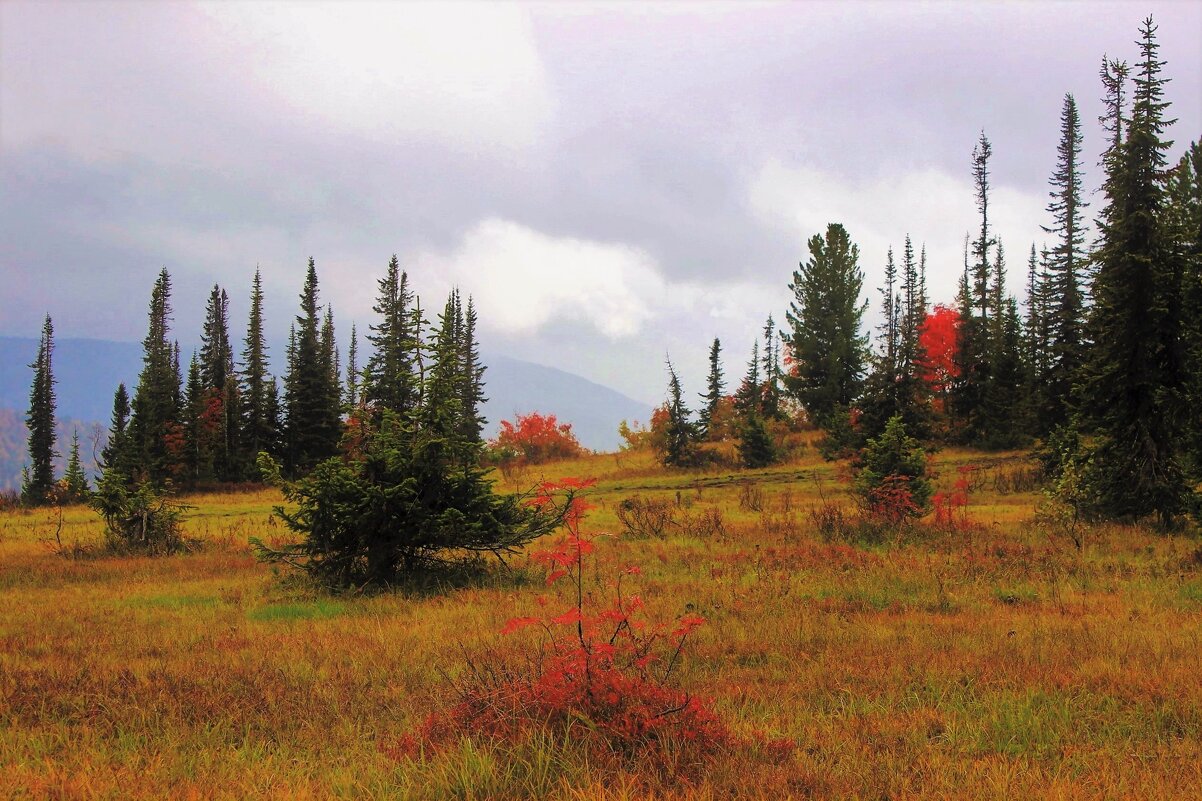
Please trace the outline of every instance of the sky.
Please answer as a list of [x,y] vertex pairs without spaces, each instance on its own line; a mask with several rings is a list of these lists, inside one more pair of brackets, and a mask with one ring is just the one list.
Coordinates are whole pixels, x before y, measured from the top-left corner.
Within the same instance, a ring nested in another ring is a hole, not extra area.
[[1176,155],[1202,132],[1202,3],[1191,2],[540,4],[59,2],[0,2],[0,335],[37,336],[44,314],[53,316],[57,336],[140,340],[153,279],[164,266],[174,278],[174,334],[188,350],[197,340],[209,288],[218,282],[230,293],[232,334],[242,338],[255,266],[262,270],[271,339],[286,340],[310,255],[316,262],[323,301],[332,304],[341,346],[370,324],[377,280],[395,252],[427,308],[438,309],[453,285],[475,298],[484,350],[559,367],[653,404],[665,396],[669,355],[690,391],[703,390],[709,343],[720,336],[729,384],[736,385],[769,313],[784,327],[791,281],[811,237],[840,222],[859,246],[872,324],[888,247],[899,251],[907,234],[927,252],[931,296],[950,303],[962,264],[963,238],[977,220],[968,162],[982,130],[993,144],[991,212],[1007,255],[1010,288],[1021,299],[1029,247],[1041,244],[1064,94],[1075,95],[1083,122],[1087,191],[1099,185],[1101,89],[1097,74],[1104,54],[1134,62],[1139,24],[1150,12],[1158,25]]

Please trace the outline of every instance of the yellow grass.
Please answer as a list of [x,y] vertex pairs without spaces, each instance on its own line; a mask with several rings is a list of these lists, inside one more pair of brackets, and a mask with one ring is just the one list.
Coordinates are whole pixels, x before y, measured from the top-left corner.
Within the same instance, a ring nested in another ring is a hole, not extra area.
[[[1035,492],[998,492],[1023,465],[1020,454],[988,455],[949,450],[937,456],[943,486],[951,486],[957,464],[981,463],[970,513],[976,525],[967,532],[924,531],[877,540],[826,540],[816,531],[809,512],[823,497],[852,511],[837,465],[822,463],[810,449],[803,459],[758,472],[666,473],[644,455],[603,455],[530,469],[510,478],[509,489],[525,488],[541,477],[592,476],[599,478],[586,528],[615,534],[602,539],[588,589],[602,599],[614,574],[630,562],[643,566],[639,590],[663,619],[694,611],[708,619],[693,641],[678,681],[703,697],[739,732],[792,738],[794,755],[771,767],[732,752],[693,785],[658,789],[656,798],[1188,798],[1202,786],[1202,549],[1197,538],[1112,526],[1089,530],[1081,552],[1068,537],[1034,522]],[[637,768],[627,777],[604,773],[573,741],[536,737],[520,743],[473,742],[417,761],[391,757],[389,746],[447,700],[447,683],[467,657],[526,648],[531,641],[497,634],[507,617],[536,613],[536,596],[550,592],[524,557],[468,585],[363,597],[326,595],[252,558],[246,538],[289,539],[268,515],[279,496],[267,492],[189,497],[187,531],[207,544],[197,553],[168,558],[61,558],[45,542],[59,526],[55,511],[0,512],[0,798],[642,798],[651,794]],[[670,500],[678,522],[662,540],[625,536],[613,509],[630,495]],[[100,542],[100,523],[88,509],[67,509],[59,536],[64,544]],[[702,531],[696,523],[712,507],[720,511],[722,531]]]

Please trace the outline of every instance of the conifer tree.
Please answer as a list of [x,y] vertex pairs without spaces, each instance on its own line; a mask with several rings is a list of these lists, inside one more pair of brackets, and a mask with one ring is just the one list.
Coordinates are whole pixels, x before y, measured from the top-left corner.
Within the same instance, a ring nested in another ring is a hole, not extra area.
[[344,405],[349,413],[353,413],[358,404],[359,389],[358,347],[357,326],[352,322],[351,337],[348,349],[346,382],[345,386]]
[[765,419],[780,419],[781,384],[782,374],[781,368],[780,341],[772,315],[767,318],[763,332],[764,342],[762,368],[763,372],[762,389],[760,395],[759,411]]
[[738,428],[739,434],[737,448],[742,466],[752,469],[768,466],[779,461],[781,454],[766,424],[764,417],[757,411],[752,411],[743,418]]
[[242,358],[243,362],[241,400],[241,445],[244,452],[242,469],[243,475],[250,475],[259,452],[277,453],[279,436],[278,397],[275,380],[268,371],[268,360],[263,315],[263,296],[260,270],[256,269],[252,287],[250,313]]
[[831,223],[824,236],[814,235],[808,242],[810,257],[794,274],[790,288],[795,295],[786,317],[791,328],[788,344],[797,369],[785,379],[787,389],[805,408],[811,420],[826,428],[845,415],[859,396],[867,358],[867,337],[860,332],[862,318],[867,302],[860,302],[863,274],[858,264],[859,251],[842,225]]
[[663,463],[669,467],[685,467],[695,464],[697,459],[696,438],[696,430],[694,424],[689,420],[690,412],[683,402],[683,393],[679,379],[669,358],[667,364],[669,375],[668,419],[665,434],[666,439]]
[[714,433],[713,422],[723,395],[725,387],[721,363],[721,344],[719,338],[715,337],[711,345],[709,353],[709,371],[707,379],[707,392],[700,396],[704,402],[699,418],[699,428],[703,435],[711,439]]
[[377,316],[377,321],[371,325],[368,340],[374,348],[366,366],[362,396],[367,404],[380,409],[389,409],[402,416],[413,414],[419,403],[421,378],[415,361],[419,358],[421,327],[420,308],[408,286],[407,274],[400,270],[398,258],[394,255],[389,263],[385,276],[378,281],[378,295],[373,310]]
[[55,483],[53,461],[54,457],[56,396],[54,388],[55,380],[52,367],[53,353],[53,324],[48,314],[44,320],[36,359],[30,366],[34,371],[34,378],[31,386],[29,411],[26,420],[28,431],[28,449],[30,464],[22,489],[22,498],[25,503],[35,505],[48,502]]
[[179,420],[181,392],[178,345],[168,340],[172,308],[170,304],[171,284],[167,269],[162,269],[154,284],[150,303],[148,332],[143,342],[143,366],[131,405],[132,409],[129,431],[134,475],[128,476],[132,480],[145,479],[155,486],[162,486],[177,473],[179,468],[180,446]]
[[482,431],[487,421],[482,414],[481,405],[487,401],[484,391],[484,383],[483,376],[486,368],[481,361],[476,331],[479,319],[470,295],[462,314],[461,339],[459,343],[460,359],[460,400],[461,412],[460,437],[466,442],[483,444]]
[[[1175,251],[1174,257],[1182,261],[1183,343],[1186,367],[1186,409],[1202,410],[1202,143],[1195,141],[1181,158],[1169,178],[1167,191],[1168,201],[1166,221]],[[1202,417],[1195,411],[1187,420],[1187,446],[1190,458],[1191,475],[1202,476]]]
[[210,484],[214,479],[215,446],[218,436],[217,428],[220,420],[219,400],[204,383],[201,362],[195,351],[190,361],[185,387],[182,421],[183,443],[182,465],[185,481],[191,485]]
[[210,431],[212,467],[213,477],[223,481],[231,481],[238,478],[237,449],[240,400],[228,327],[228,294],[215,284],[209,298],[202,334],[199,358],[200,382],[204,396],[204,411]]
[[1066,423],[1071,413],[1072,383],[1084,359],[1084,328],[1085,306],[1083,285],[1086,273],[1085,232],[1082,210],[1089,205],[1081,199],[1082,176],[1080,163],[1081,141],[1080,120],[1073,94],[1065,94],[1061,117],[1061,137],[1057,149],[1057,165],[1050,181],[1053,188],[1047,210],[1053,221],[1044,231],[1055,236],[1058,240],[1049,252],[1050,294],[1047,313],[1050,332],[1050,364],[1046,376],[1039,418],[1044,431]]
[[735,394],[734,401],[734,408],[737,414],[744,416],[759,410],[761,395],[759,344],[756,340],[753,344],[752,355],[744,378]]
[[127,430],[131,411],[128,394],[124,383],[120,383],[114,394],[114,398],[108,440],[101,452],[101,467],[104,473],[122,477],[123,481],[128,481],[131,470]]
[[314,260],[310,257],[304,286],[300,297],[301,309],[296,319],[286,386],[288,457],[288,469],[294,473],[304,472],[335,453],[341,433],[339,406],[339,386],[334,377],[332,319],[328,314],[323,322],[318,296],[318,284]]
[[1166,526],[1183,509],[1187,492],[1182,465],[1183,406],[1180,401],[1185,383],[1180,294],[1182,266],[1167,241],[1163,215],[1166,152],[1171,143],[1162,137],[1171,120],[1165,118],[1163,63],[1159,58],[1153,21],[1149,17],[1142,25],[1131,118],[1117,157],[1107,159],[1108,176],[1105,186],[1108,205],[1101,218],[1102,245],[1096,257],[1098,269],[1094,284],[1094,305],[1089,324],[1093,345],[1082,382],[1082,412],[1097,438],[1089,463],[1088,480],[1095,500],[1092,513],[1107,518],[1137,518],[1153,514]]
[[69,503],[81,503],[87,500],[91,490],[80,458],[78,430],[73,430],[72,444],[63,480],[63,501]]

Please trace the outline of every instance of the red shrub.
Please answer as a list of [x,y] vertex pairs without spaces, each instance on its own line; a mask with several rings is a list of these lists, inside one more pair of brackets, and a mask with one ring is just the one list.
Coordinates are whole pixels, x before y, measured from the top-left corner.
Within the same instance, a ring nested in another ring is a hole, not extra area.
[[571,430],[571,424],[560,424],[554,415],[542,415],[536,411],[526,415],[517,414],[516,424],[509,421],[501,421],[498,437],[490,444],[490,448],[502,458],[519,456],[529,463],[536,464],[558,458],[569,458],[582,455],[586,452]]

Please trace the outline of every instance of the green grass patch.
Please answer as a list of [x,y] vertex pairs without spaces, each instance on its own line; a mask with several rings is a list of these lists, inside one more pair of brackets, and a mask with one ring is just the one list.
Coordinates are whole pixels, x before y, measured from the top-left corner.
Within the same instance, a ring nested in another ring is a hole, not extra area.
[[320,599],[310,602],[298,602],[270,604],[253,609],[247,612],[247,619],[257,621],[283,621],[287,622],[311,619],[325,619],[335,617],[344,613],[346,605],[340,602],[326,599]]

